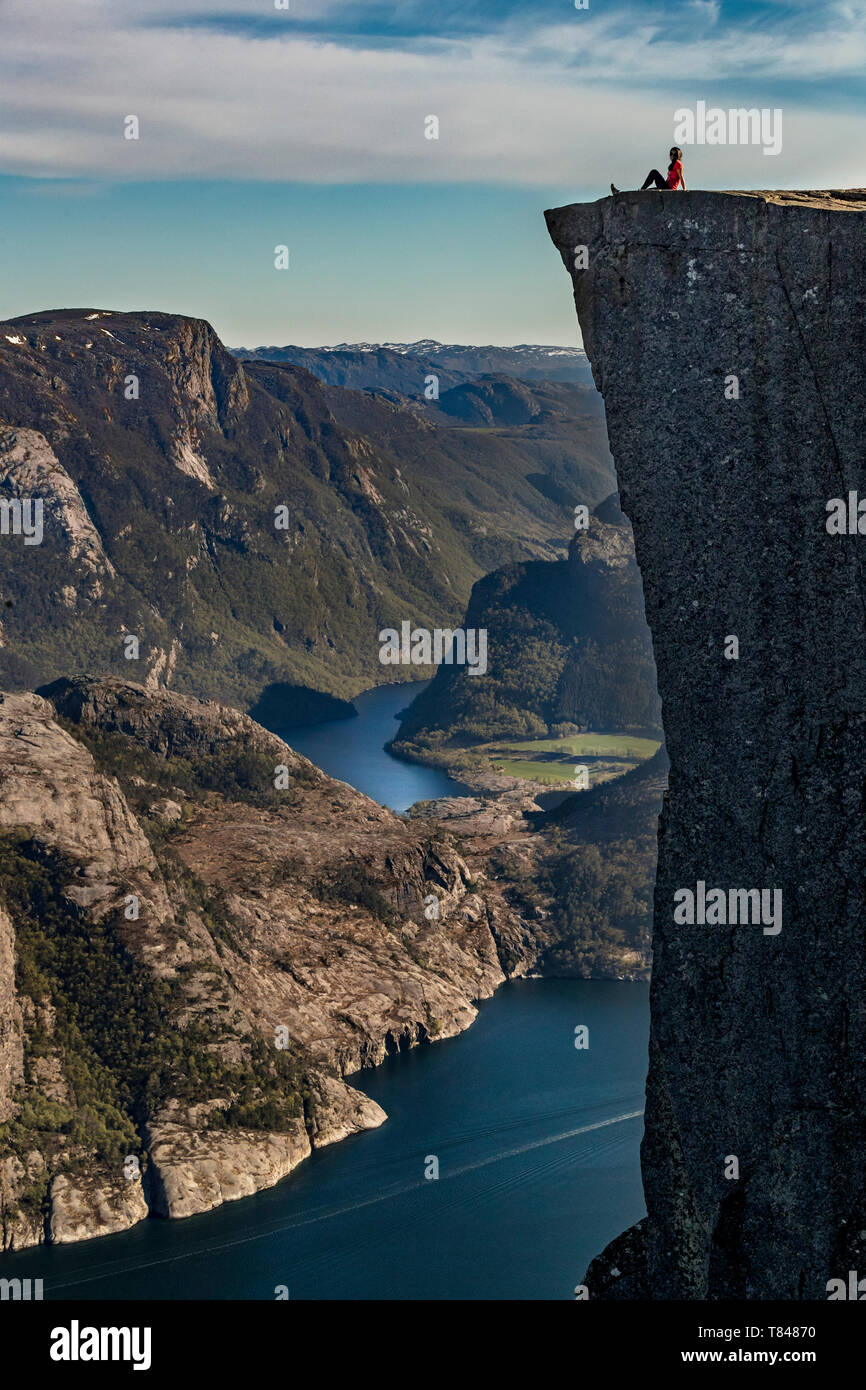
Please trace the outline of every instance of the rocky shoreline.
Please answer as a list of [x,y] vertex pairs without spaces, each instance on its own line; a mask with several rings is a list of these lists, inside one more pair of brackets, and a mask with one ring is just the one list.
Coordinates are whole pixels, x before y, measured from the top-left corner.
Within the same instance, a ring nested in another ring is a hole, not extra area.
[[[486,834],[498,843],[502,826],[477,820],[470,863],[458,851],[446,819],[401,818],[326,775],[240,712],[112,678],[75,678],[34,693],[0,697],[0,833],[25,837],[26,854],[64,856],[58,890],[64,910],[111,931],[116,947],[172,991],[171,1029],[203,1037],[200,1072],[214,1056],[223,1068],[249,1068],[254,1039],[272,1040],[280,1028],[297,1067],[296,1116],[278,1127],[212,1127],[238,1100],[230,1085],[217,1098],[203,1079],[190,1096],[166,1096],[139,1127],[140,1180],[70,1133],[65,1111],[81,1105],[58,1016],[64,1003],[22,993],[11,968],[17,930],[9,914],[0,914],[0,1160],[0,1249],[68,1242],[125,1229],[152,1213],[177,1219],[278,1183],[314,1149],[385,1121],[384,1111],[343,1079],[393,1052],[461,1032],[476,1018],[476,1004],[508,978],[529,973],[537,959],[532,926],[506,901],[506,885],[485,873]],[[21,1115],[57,1106],[58,1131],[22,1131]],[[262,781],[276,767],[286,770],[285,797]],[[255,1105],[268,1093],[264,1071],[246,1087]],[[215,766],[231,793],[211,790]],[[131,896],[139,907],[135,921],[123,917]]]

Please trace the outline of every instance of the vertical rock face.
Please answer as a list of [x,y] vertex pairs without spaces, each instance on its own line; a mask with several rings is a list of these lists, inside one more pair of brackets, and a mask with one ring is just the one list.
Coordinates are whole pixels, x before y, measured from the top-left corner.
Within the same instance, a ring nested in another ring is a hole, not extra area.
[[[671,771],[661,822],[655,902],[651,1040],[642,1164],[649,1218],[595,1261],[587,1277],[591,1297],[826,1299],[828,1283],[866,1259],[866,1166],[863,1162],[866,1089],[866,837],[863,821],[866,762],[866,534],[828,532],[828,501],[866,495],[866,192],[634,194],[548,212],[549,230],[573,279],[583,337],[604,399],[623,508],[632,522],[653,639]],[[731,889],[781,889],[781,925],[731,923]],[[675,921],[675,893],[690,888],[699,905],[700,885],[724,890],[724,920]]]
[[12,1095],[23,1075],[23,1024],[20,1003],[16,994],[14,978],[14,959],[15,937],[14,928],[7,912],[0,906],[0,1124],[8,1120],[15,1112]]

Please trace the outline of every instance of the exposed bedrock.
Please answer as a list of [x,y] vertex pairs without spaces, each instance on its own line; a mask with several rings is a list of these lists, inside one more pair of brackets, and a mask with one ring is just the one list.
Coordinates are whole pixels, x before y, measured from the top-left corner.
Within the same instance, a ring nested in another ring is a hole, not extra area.
[[[825,1299],[828,1281],[866,1267],[864,1131],[866,996],[866,839],[863,816],[866,751],[865,534],[857,534],[857,494],[866,496],[866,191],[838,193],[750,193],[631,194],[547,213],[550,232],[571,274],[584,341],[604,399],[623,508],[632,522],[655,653],[671,771],[660,827],[654,922],[651,1041],[642,1163],[649,1218],[594,1261],[586,1279],[591,1297]],[[781,890],[781,921],[731,922],[748,904],[732,890]],[[690,888],[699,914],[701,884],[710,903],[704,923],[675,920],[675,893]],[[832,533],[836,509],[850,530]]]
[[[510,901],[523,879],[534,833],[518,812],[498,825],[461,826],[459,840],[431,818],[403,818],[330,777],[246,715],[225,706],[103,675],[57,680],[39,693],[0,691],[0,1252],[81,1240],[129,1228],[149,1214],[184,1218],[274,1185],[315,1150],[384,1123],[385,1110],[343,1078],[396,1052],[461,1033],[501,983],[534,970],[543,941],[544,921]],[[126,1157],[140,1157],[139,1172],[127,1172]]]

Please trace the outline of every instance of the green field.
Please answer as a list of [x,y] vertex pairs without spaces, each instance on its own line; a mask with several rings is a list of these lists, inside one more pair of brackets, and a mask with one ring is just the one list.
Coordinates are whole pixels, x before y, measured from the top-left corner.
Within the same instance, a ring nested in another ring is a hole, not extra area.
[[[572,760],[551,762],[540,762],[518,759],[507,759],[502,761],[494,760],[490,762],[490,770],[508,776],[545,783],[555,784],[574,781],[575,765]],[[590,769],[590,782],[602,779],[594,777]],[[618,771],[626,770],[622,764],[617,764]]]
[[588,732],[585,734],[556,739],[523,741],[503,740],[498,744],[485,746],[501,748],[503,752],[512,751],[520,757],[529,752],[553,753],[558,756],[601,757],[634,761],[644,761],[655,753],[660,745],[658,740],[617,734],[604,734]]
[[584,764],[588,767],[590,786],[620,776],[655,753],[660,745],[658,740],[627,735],[589,732],[559,739],[523,740],[508,739],[479,745],[462,753],[460,761],[469,767],[553,786],[574,782],[576,765]]

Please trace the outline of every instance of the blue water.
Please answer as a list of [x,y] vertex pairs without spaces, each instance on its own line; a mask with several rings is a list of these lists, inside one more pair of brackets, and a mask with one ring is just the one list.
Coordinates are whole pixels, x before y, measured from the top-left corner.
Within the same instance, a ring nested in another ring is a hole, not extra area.
[[397,759],[384,752],[384,744],[394,738],[399,729],[397,714],[406,708],[427,683],[415,682],[382,687],[365,692],[352,701],[359,712],[359,718],[330,721],[323,724],[281,728],[274,722],[273,730],[298,752],[309,758],[331,776],[348,783],[396,812],[404,812],[414,801],[465,794],[465,789],[442,771]]
[[[293,1299],[569,1299],[589,1260],[611,1239],[644,1214],[639,1158],[648,1030],[648,987],[636,983],[533,980],[509,982],[481,1006],[477,1022],[462,1036],[399,1054],[349,1080],[381,1104],[390,1117],[382,1127],[315,1153],[279,1186],[201,1216],[174,1222],[147,1220],[126,1233],[80,1244],[27,1251],[0,1259],[0,1276],[43,1279],[45,1298],[272,1299],[281,1284]],[[393,711],[406,703],[406,687],[356,701],[362,717],[288,737],[309,756],[314,733],[321,749],[318,759],[330,772],[399,809],[418,796],[436,795],[428,770],[399,763],[381,750],[383,730],[392,735]],[[589,1049],[574,1049],[574,1029],[589,1026]],[[432,1157],[438,1159],[439,1179],[424,1177]]]
[[[648,1017],[646,985],[617,982],[520,981],[507,984],[482,1007],[475,1025],[460,1037],[392,1057],[379,1068],[350,1079],[385,1108],[390,1118],[382,1127],[318,1152],[276,1188],[182,1222],[147,1220],[131,1231],[79,1245],[27,1252],[0,1261],[5,1277],[44,1278],[46,1298],[274,1299],[276,1285],[286,1285],[292,1299],[569,1299],[590,1258],[644,1212],[638,1165],[642,1118],[620,1118],[642,1109]],[[589,1025],[589,1049],[574,1049],[574,1027]],[[439,1180],[424,1179],[425,1161],[439,1158]]]

